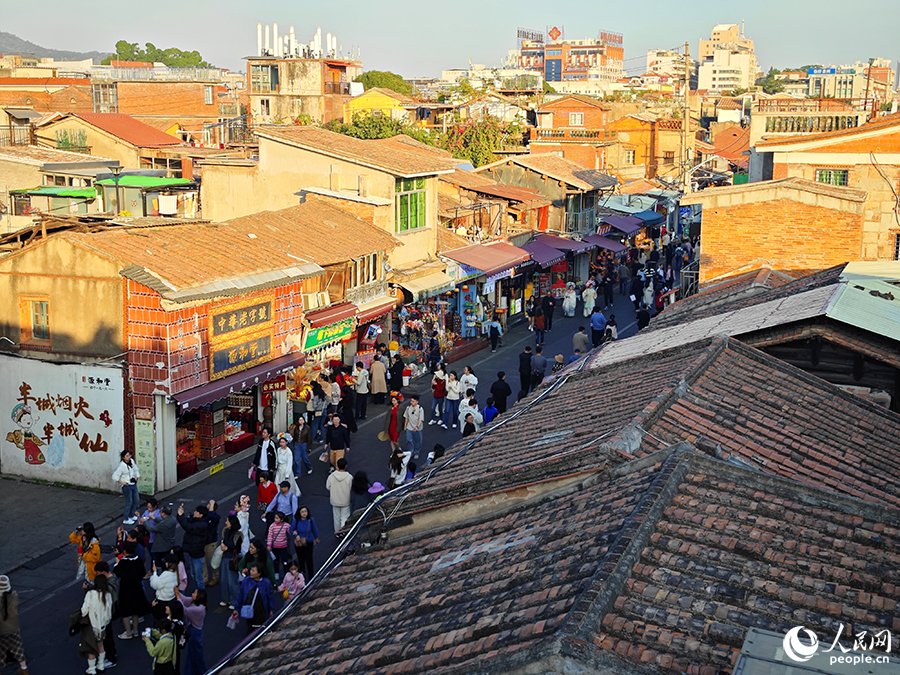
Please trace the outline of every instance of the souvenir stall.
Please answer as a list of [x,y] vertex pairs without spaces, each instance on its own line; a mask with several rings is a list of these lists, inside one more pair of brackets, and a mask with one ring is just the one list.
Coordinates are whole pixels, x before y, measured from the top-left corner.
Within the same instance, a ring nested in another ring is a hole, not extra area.
[[225,446],[225,453],[235,454],[255,444],[258,428],[257,385],[247,390],[237,394],[231,394],[225,398],[225,407],[221,410],[213,413],[214,425],[218,419],[224,422]]
[[450,292],[418,302],[404,303],[395,313],[393,336],[397,344],[397,349],[412,372],[410,377],[416,377],[427,370],[425,354],[431,334],[436,330],[442,357],[452,348],[458,336],[454,328],[457,309],[455,305],[455,293]]
[[184,414],[176,426],[176,464],[177,480],[182,480],[197,472],[197,466],[200,453],[199,414],[195,411]]

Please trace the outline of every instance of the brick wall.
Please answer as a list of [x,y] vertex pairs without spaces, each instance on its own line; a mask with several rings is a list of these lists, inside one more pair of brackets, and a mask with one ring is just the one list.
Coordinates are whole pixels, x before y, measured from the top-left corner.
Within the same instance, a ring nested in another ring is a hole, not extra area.
[[[197,116],[218,117],[217,85],[191,82],[175,82],[157,81],[142,82],[118,81],[117,86],[119,113],[149,116],[167,115],[172,116]],[[205,104],[204,86],[212,86],[212,104]]]
[[[569,128],[600,129],[607,125],[609,112],[588,104],[583,103],[573,99],[564,99],[557,104],[544,106],[540,109],[540,113],[551,112],[553,117],[552,129]],[[583,113],[583,124],[575,126],[570,124],[569,113]]]
[[862,250],[863,216],[831,209],[804,204],[787,199],[777,199],[741,205],[704,209],[702,225],[702,250],[700,262],[700,282],[707,280],[758,260],[767,260],[776,268],[804,271],[820,270],[844,262],[860,259]]
[[562,152],[565,159],[575,162],[584,167],[592,170],[605,171],[607,162],[606,153],[610,149],[606,146],[595,146],[587,144],[568,144],[538,143],[532,142],[530,146],[530,153],[537,154],[555,152]]

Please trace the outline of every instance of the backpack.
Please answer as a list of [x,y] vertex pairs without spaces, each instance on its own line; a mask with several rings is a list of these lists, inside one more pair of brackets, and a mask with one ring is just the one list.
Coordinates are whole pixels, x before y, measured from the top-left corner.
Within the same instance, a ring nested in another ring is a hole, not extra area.
[[493,337],[499,337],[500,333],[499,328],[495,325],[491,325],[490,328],[490,336]]

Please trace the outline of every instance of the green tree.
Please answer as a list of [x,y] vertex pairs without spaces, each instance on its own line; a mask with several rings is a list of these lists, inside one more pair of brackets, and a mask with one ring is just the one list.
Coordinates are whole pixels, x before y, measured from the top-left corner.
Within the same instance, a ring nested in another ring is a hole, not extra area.
[[110,65],[113,60],[123,61],[154,62],[161,62],[170,67],[212,67],[212,65],[204,60],[198,51],[183,51],[173,47],[166,49],[161,49],[149,42],[145,44],[145,48],[141,49],[138,44],[121,40],[116,43],[116,53],[102,60],[102,64]]
[[447,131],[439,135],[438,146],[452,153],[455,158],[467,159],[476,167],[492,162],[497,159],[495,152],[508,147],[521,144],[522,129],[517,124],[507,124],[489,117],[484,119],[457,122],[448,127]]
[[771,67],[765,77],[761,78],[756,81],[756,84],[762,87],[763,91],[768,94],[773,94],[781,92],[785,89],[783,81],[775,77],[781,72],[773,67]]
[[374,70],[364,72],[354,80],[357,82],[361,82],[366,90],[373,88],[381,88],[388,89],[400,94],[411,95],[413,92],[412,86],[408,83],[398,74],[388,71],[381,71]]
[[436,138],[430,131],[410,125],[406,122],[388,117],[371,115],[364,113],[356,113],[351,123],[345,123],[340,120],[335,119],[324,125],[324,129],[361,139],[376,139],[389,138],[402,134],[406,135],[428,145],[436,145]]
[[543,81],[542,87],[542,91],[545,93],[550,93],[554,94],[558,93],[557,90],[546,81]]

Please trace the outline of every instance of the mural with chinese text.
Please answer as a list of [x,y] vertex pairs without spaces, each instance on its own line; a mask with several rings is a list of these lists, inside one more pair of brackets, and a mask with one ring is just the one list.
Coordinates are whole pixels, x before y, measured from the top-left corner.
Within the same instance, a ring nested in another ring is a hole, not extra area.
[[123,372],[120,368],[88,365],[56,364],[9,356],[0,356],[0,421],[0,458],[3,473],[109,489],[113,489],[111,474],[119,460],[119,453],[124,446],[123,403]]

